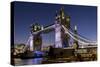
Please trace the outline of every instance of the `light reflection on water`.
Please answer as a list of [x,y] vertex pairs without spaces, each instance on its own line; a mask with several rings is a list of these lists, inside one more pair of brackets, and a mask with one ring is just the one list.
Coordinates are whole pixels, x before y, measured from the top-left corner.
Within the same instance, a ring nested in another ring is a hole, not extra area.
[[37,64],[41,64],[43,60],[43,58],[35,58],[33,59],[22,59],[24,60],[20,59],[15,59],[15,65],[26,65]]

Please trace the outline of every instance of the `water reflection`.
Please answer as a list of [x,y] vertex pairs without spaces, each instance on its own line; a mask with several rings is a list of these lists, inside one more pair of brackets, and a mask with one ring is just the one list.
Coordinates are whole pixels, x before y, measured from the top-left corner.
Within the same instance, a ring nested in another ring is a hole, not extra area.
[[38,64],[42,63],[43,58],[34,58],[36,59],[32,59],[33,64]]
[[28,65],[37,64],[41,64],[43,60],[43,58],[35,58],[33,59],[15,59],[15,64],[18,65]]

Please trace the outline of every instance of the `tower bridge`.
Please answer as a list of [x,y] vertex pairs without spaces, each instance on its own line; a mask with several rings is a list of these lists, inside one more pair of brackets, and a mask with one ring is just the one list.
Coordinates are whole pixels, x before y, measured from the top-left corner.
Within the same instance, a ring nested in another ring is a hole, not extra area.
[[26,48],[28,46],[30,49],[30,51],[38,50],[41,51],[42,42],[42,38],[41,34],[47,33],[45,34],[47,34],[52,31],[55,31],[55,47],[53,48],[65,48],[69,47],[70,43],[70,40],[72,37],[73,41],[73,46],[71,47],[72,49],[74,45],[76,49],[77,48],[94,47],[97,47],[97,43],[82,37],[79,35],[78,34],[77,30],[77,26],[75,26],[74,32],[69,29],[71,29],[70,20],[70,16],[66,15],[65,16],[64,9],[65,8],[60,8],[62,9],[58,12],[56,12],[56,14],[54,24],[50,25],[46,27],[44,27],[38,24],[33,24],[31,27],[31,32],[30,30],[31,33],[29,38],[26,44]]

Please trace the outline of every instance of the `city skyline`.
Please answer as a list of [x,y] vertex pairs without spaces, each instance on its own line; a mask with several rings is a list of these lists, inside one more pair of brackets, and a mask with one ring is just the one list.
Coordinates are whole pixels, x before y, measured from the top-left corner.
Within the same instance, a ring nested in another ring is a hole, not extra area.
[[[35,3],[19,2],[15,2],[14,7],[14,42],[15,44],[20,43],[26,43],[27,40],[30,34],[30,25],[34,23],[39,23],[41,25],[46,26],[54,23],[55,21],[56,10],[57,11],[59,11],[63,5],[65,13],[66,14],[68,14],[71,18],[71,26],[73,29],[76,24],[78,28],[78,33],[91,40],[96,41],[97,39],[97,10],[96,6],[82,6],[80,5],[78,6],[57,4],[47,4]],[[43,44],[48,45],[46,44],[50,45],[48,44],[54,44],[54,32],[54,31],[47,34],[42,34],[43,38]]]

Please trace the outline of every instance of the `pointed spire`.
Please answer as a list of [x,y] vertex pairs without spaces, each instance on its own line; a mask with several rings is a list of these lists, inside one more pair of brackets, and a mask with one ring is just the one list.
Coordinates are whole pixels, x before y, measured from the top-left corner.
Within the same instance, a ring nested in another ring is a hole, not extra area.
[[65,18],[64,7],[62,7],[60,11],[61,18],[64,19]]
[[64,6],[62,6],[61,11],[64,11]]
[[77,26],[75,24],[74,30],[77,30]]

